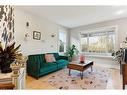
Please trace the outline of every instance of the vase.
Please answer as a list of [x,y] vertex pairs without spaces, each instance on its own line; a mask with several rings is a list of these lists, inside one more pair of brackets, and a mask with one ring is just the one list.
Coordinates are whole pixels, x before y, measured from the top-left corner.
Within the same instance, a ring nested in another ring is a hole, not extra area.
[[84,63],[85,61],[85,57],[86,56],[82,55],[80,57],[80,63]]
[[10,68],[10,64],[6,64],[5,66],[5,64],[1,64],[1,73],[8,73],[12,72],[12,69]]

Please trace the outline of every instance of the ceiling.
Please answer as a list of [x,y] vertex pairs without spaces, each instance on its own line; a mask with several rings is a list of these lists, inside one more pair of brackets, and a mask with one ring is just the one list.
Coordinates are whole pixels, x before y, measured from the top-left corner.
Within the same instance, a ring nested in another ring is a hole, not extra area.
[[127,17],[127,6],[20,6],[16,6],[23,10],[31,13],[34,14],[38,15],[38,16],[46,18],[54,22],[69,28],[74,28],[79,26],[91,24],[103,21],[109,20],[116,19],[124,17]]

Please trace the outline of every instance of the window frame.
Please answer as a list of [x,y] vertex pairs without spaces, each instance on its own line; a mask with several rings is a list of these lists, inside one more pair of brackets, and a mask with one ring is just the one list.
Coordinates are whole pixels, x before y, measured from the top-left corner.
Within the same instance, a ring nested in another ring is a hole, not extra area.
[[[67,31],[63,29],[60,28],[58,31],[58,52],[62,54],[66,52],[67,46]],[[64,44],[64,52],[60,52],[59,49],[60,51],[60,43],[59,39],[60,41],[59,36],[60,38],[59,33],[61,32],[65,34],[65,40],[66,40]]]
[[81,31],[80,34],[80,52],[85,54],[88,55],[106,55],[111,56],[111,53],[101,53],[93,52],[89,52],[89,50],[86,51],[88,52],[82,52],[82,48],[81,39],[83,37],[81,37],[83,33],[88,35],[87,38],[87,46],[89,46],[89,34],[91,33],[95,33],[103,31],[107,31],[107,32],[112,29],[113,30],[115,35],[115,40],[114,49],[115,51],[117,47],[116,46],[118,43],[116,38],[118,38],[117,35],[117,26],[111,26],[109,27],[105,27],[91,30],[85,31]]

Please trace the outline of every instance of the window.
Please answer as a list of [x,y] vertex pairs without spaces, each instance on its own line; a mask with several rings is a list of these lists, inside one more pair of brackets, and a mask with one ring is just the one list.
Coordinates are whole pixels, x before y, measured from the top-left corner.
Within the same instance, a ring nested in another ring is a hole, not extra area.
[[88,34],[82,33],[81,36],[81,51],[84,52],[88,52],[91,53],[89,52],[94,53],[110,53],[114,50],[115,42],[115,34],[114,30],[108,30],[106,31],[107,30],[98,32],[90,33],[86,33]]
[[59,52],[66,52],[66,32],[64,31],[59,31]]

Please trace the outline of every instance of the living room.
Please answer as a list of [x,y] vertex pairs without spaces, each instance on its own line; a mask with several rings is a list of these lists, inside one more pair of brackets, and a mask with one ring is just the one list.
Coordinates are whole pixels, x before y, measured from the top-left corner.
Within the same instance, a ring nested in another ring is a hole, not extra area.
[[[56,89],[71,90],[75,89],[80,90],[93,90],[97,89],[101,90],[110,89],[115,89],[122,90],[123,83],[120,64],[118,59],[111,55],[121,48],[126,48],[126,43],[127,31],[126,27],[127,21],[127,6],[8,6],[10,5],[4,6],[1,5],[0,17],[1,23],[1,33],[0,33],[2,45],[6,44],[5,46],[13,43],[14,41],[16,46],[21,45],[19,49],[22,55],[22,56],[26,58],[24,64],[24,78],[19,80],[19,84],[12,83],[16,86],[12,89],[48,89],[48,90],[53,89],[58,90]],[[42,64],[42,68],[49,64],[52,68],[46,67],[45,71],[38,71],[37,68],[40,69]],[[68,55],[70,49],[74,49],[74,55]],[[8,24],[9,21],[12,23],[14,21],[13,25],[10,25],[11,29],[9,29]],[[6,16],[11,18],[13,21],[5,20]],[[9,35],[12,37],[10,41],[8,40]],[[51,59],[56,61],[51,62],[47,62],[47,60],[51,61]],[[83,71],[79,68],[83,66]],[[71,65],[76,63],[80,65]],[[8,36],[6,40],[6,32]],[[11,70],[18,70],[15,68]],[[82,58],[84,63],[81,62]],[[5,26],[2,26],[4,22]],[[8,34],[11,32],[12,30],[12,34]],[[5,77],[3,73],[1,75]],[[7,31],[4,30],[6,27]],[[7,44],[6,41],[9,41]],[[59,59],[56,57],[59,56]],[[4,33],[4,37],[2,36]]]

